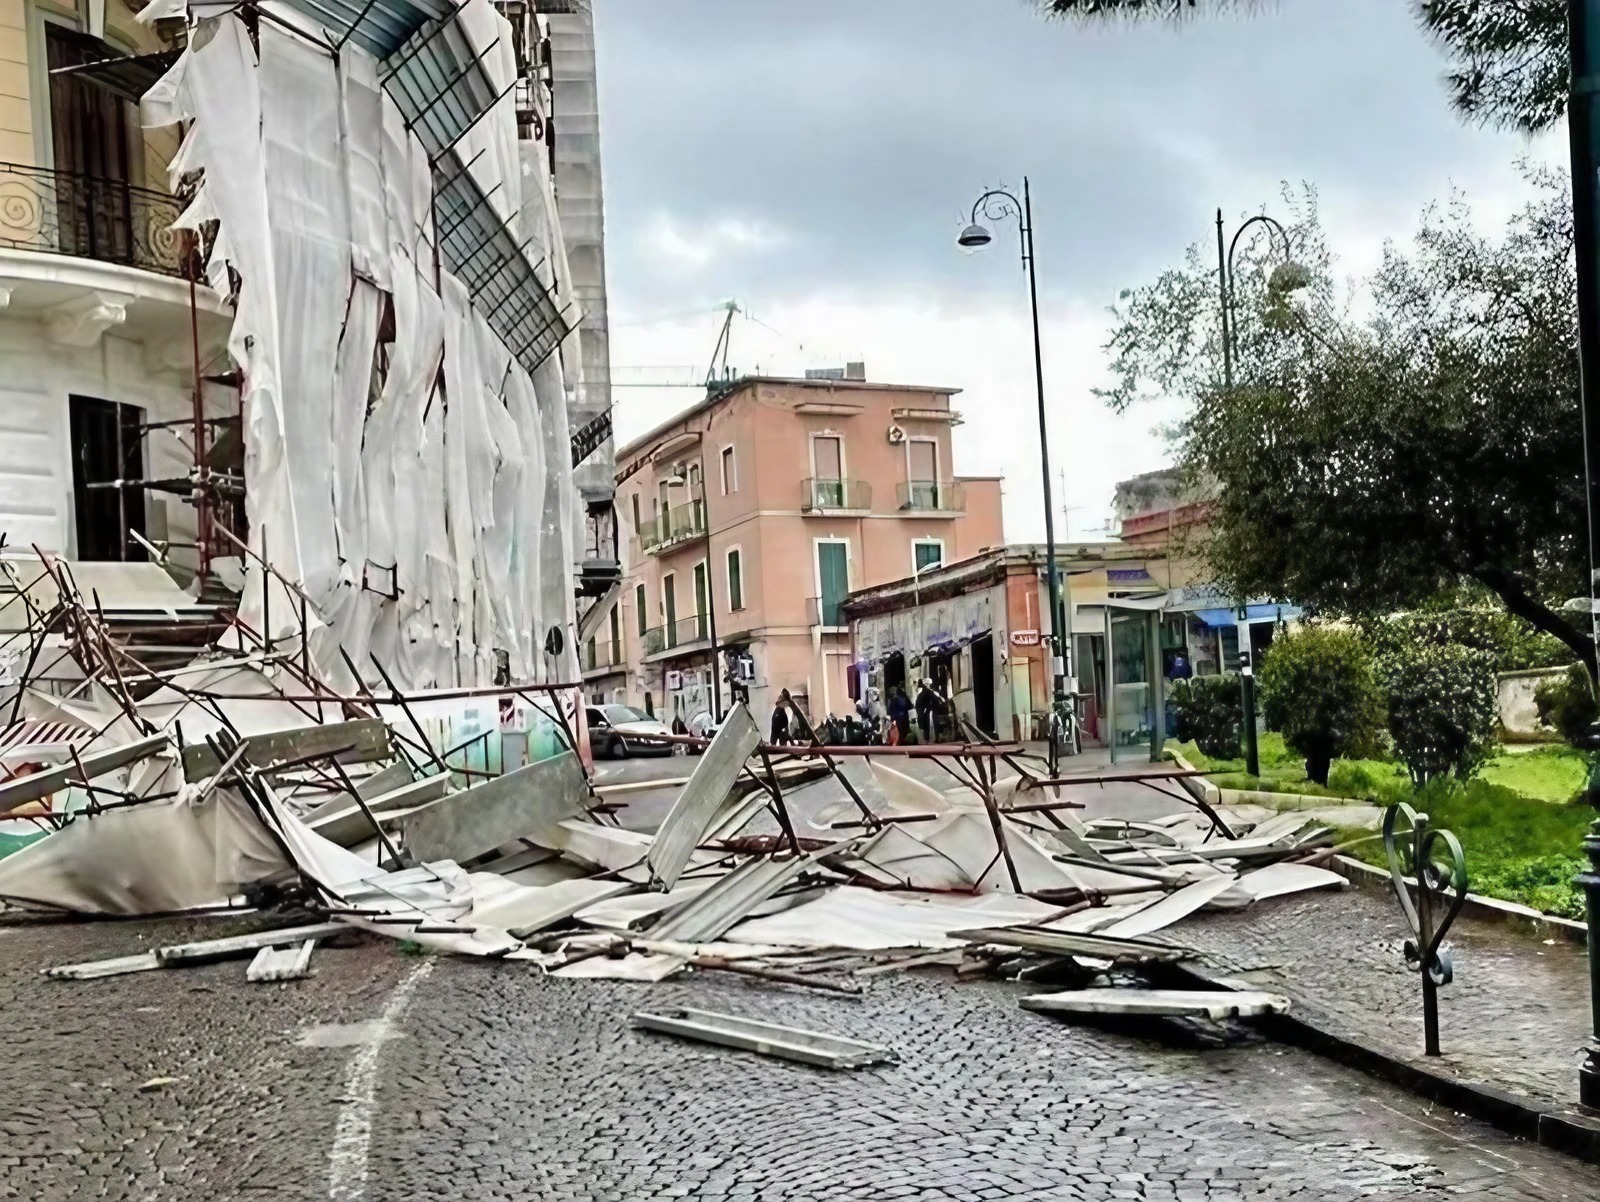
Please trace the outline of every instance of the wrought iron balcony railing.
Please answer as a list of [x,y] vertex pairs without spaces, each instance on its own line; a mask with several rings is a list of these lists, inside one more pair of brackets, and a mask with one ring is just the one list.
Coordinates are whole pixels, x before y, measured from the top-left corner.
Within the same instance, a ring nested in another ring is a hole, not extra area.
[[903,511],[928,512],[958,512],[964,509],[964,487],[961,482],[946,480],[911,480],[897,486],[898,508]]
[[186,238],[170,226],[182,210],[182,203],[169,193],[92,175],[0,163],[0,246],[98,260],[183,278]]
[[694,643],[710,641],[710,620],[707,614],[690,616],[646,630],[644,637],[644,653],[650,655]]
[[842,609],[844,596],[808,598],[808,618],[810,626],[826,628],[845,628],[849,622]]
[[663,510],[655,518],[641,522],[639,533],[640,548],[644,551],[658,551],[689,539],[706,535],[706,511],[704,500],[696,500],[690,503]]
[[809,478],[802,481],[802,511],[811,513],[844,510],[871,510],[872,496],[870,485],[866,481],[837,479]]

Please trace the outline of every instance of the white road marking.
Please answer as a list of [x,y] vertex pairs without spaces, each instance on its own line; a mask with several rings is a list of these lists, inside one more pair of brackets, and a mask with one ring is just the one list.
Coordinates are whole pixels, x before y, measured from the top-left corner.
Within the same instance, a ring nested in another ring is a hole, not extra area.
[[343,1098],[329,1155],[329,1199],[345,1202],[356,1202],[365,1197],[368,1178],[368,1158],[379,1061],[390,1034],[402,1015],[414,990],[433,969],[432,958],[424,960],[396,986],[374,1024],[369,1038],[350,1060],[346,1070]]

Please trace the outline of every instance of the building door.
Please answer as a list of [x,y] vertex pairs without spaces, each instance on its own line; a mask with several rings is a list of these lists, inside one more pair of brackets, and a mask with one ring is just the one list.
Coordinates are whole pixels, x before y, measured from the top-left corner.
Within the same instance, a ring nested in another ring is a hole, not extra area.
[[77,559],[89,561],[146,559],[143,549],[128,532],[146,533],[144,492],[140,489],[95,487],[121,480],[143,480],[142,431],[144,412],[140,407],[88,397],[69,397],[70,432],[73,451],[73,481]]
[[662,577],[663,611],[663,645],[667,647],[677,646],[677,637],[675,590],[675,576],[671,572]]
[[[50,76],[50,112],[59,249],[64,253],[117,262],[133,261],[131,197],[128,187],[132,163],[129,140],[130,105],[112,92],[80,76]],[[51,22],[44,23],[48,68],[53,69],[83,65],[117,55],[101,40]]]
[[695,638],[701,640],[709,639],[708,617],[709,613],[708,598],[708,563],[704,561],[695,565],[693,572],[694,593],[696,621],[695,626]]
[[690,502],[691,528],[695,533],[706,530],[706,515],[701,466],[697,463],[689,465],[687,470],[688,488]]
[[828,627],[844,626],[841,605],[849,590],[848,575],[848,543],[841,540],[817,540],[815,546],[818,593],[818,620],[820,625]]
[[908,487],[910,507],[918,509],[937,509],[939,505],[938,444],[935,440],[918,438],[908,441]]
[[995,663],[993,639],[991,635],[986,634],[972,641],[969,648],[971,667],[971,686],[973,694],[974,721],[982,731],[992,737],[998,737],[996,726],[995,681]]

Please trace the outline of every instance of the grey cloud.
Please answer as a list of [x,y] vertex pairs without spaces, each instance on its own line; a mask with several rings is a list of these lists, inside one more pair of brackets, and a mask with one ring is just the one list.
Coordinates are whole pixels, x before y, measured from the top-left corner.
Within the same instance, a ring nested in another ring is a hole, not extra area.
[[[1042,21],[1020,0],[596,0],[611,283],[618,307],[635,312],[675,308],[734,294],[767,303],[824,289],[844,299],[889,291],[984,297],[1017,286],[999,270],[974,271],[950,247],[967,205],[985,185],[1033,178],[1043,286],[1097,307],[1167,263],[1205,232],[1211,208],[1250,209],[1271,195],[1261,181],[1303,178],[1385,202],[1397,195],[1440,196],[1454,178],[1515,154],[1513,138],[1460,127],[1437,80],[1444,64],[1397,0],[1282,0],[1280,11],[1258,18],[1096,31]],[[783,230],[781,246],[730,250],[696,272],[675,269],[646,254],[645,233],[661,211],[689,225],[733,217]]]

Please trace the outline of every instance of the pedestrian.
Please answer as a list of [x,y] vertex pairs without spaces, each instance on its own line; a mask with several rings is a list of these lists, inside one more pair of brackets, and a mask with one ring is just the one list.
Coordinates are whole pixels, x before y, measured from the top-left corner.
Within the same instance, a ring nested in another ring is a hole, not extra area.
[[771,723],[771,744],[779,746],[789,743],[789,726],[788,707],[793,704],[789,691],[786,688],[782,690],[773,712]]
[[892,691],[887,704],[889,718],[896,730],[899,744],[909,742],[911,705],[903,687],[896,686]]
[[934,691],[931,679],[923,678],[915,703],[922,743],[934,742],[933,735],[936,716],[942,715],[944,704],[943,698]]

